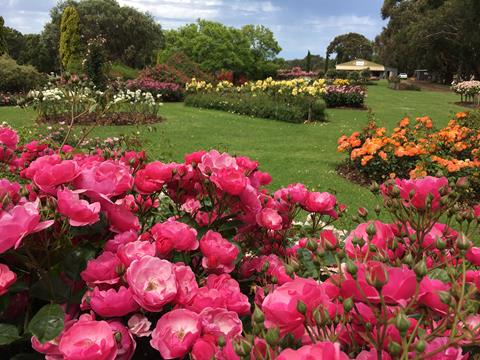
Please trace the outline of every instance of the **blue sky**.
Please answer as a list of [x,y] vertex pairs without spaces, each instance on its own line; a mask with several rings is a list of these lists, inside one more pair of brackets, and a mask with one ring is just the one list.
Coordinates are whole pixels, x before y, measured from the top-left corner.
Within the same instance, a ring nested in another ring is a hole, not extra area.
[[[174,28],[201,18],[218,21],[236,27],[251,23],[266,25],[273,31],[283,50],[280,55],[287,59],[305,56],[307,49],[316,54],[324,55],[327,44],[337,35],[352,31],[361,33],[372,40],[380,31],[385,24],[380,17],[380,10],[383,0],[118,0],[121,5],[128,5],[149,12],[167,29]],[[49,18],[48,10],[56,4],[57,0],[0,0],[0,15],[4,17],[6,25],[25,33],[39,33]]]

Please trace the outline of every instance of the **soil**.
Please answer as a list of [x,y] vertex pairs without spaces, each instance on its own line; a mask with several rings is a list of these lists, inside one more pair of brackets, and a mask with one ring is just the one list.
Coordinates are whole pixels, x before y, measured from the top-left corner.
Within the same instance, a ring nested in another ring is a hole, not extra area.
[[358,171],[352,164],[345,162],[341,163],[336,169],[338,175],[346,179],[351,182],[364,187],[367,187],[371,185],[372,181]]
[[455,102],[456,105],[473,109],[480,109],[480,105],[474,104],[476,103],[468,102]]
[[418,86],[423,90],[441,92],[450,92],[452,91],[450,87],[451,86],[425,81],[409,81],[410,83]]
[[[161,117],[150,115],[145,115],[140,113],[120,112],[106,114],[100,118],[94,113],[85,114],[75,119],[74,123],[78,125],[84,125],[96,123],[100,125],[127,125],[150,124],[157,123],[165,120]],[[41,118],[37,120],[42,123],[55,123],[64,122],[69,125],[71,119],[70,115],[65,114],[54,116]]]

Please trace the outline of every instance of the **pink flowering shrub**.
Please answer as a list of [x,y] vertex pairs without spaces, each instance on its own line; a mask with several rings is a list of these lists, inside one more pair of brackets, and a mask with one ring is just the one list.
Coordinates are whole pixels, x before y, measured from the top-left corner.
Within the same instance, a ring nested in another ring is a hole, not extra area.
[[374,189],[383,196],[385,210],[393,217],[389,224],[368,215],[367,209],[359,209],[354,230],[337,231],[347,210],[331,193],[309,191],[303,184],[293,184],[270,193],[265,187],[272,180],[253,159],[210,150],[187,154],[181,163],[148,162],[143,153],[98,148],[91,153],[70,147],[61,151],[50,145],[20,145],[14,129],[3,130],[0,142],[3,156],[0,165],[11,177],[0,181],[0,345],[6,346],[2,356],[35,351],[50,359],[109,359],[156,358],[227,359],[465,359],[479,352],[480,248],[473,244],[471,236],[478,232],[480,206],[465,208],[457,204],[459,186],[441,178],[390,181]]
[[180,101],[183,99],[185,90],[184,87],[176,83],[172,83],[159,81],[148,77],[144,77],[133,80],[130,80],[126,82],[126,87],[131,90],[140,90],[143,92],[149,92],[156,96],[160,96],[161,100],[166,102],[173,101]]

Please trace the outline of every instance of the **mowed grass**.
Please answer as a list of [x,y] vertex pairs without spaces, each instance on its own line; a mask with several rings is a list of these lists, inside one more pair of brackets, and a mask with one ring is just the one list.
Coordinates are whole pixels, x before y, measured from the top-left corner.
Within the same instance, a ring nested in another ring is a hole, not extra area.
[[[165,104],[161,113],[167,120],[151,127],[157,131],[151,131],[146,127],[124,126],[120,127],[108,126],[96,129],[93,134],[104,137],[130,133],[139,131],[146,151],[152,159],[161,154],[173,161],[181,161],[186,153],[202,149],[216,149],[239,155],[245,155],[259,161],[261,170],[269,172],[273,178],[271,189],[276,189],[291,183],[300,182],[313,189],[334,192],[340,201],[348,205],[352,212],[358,207],[362,206],[372,209],[378,201],[367,189],[351,183],[338,176],[335,168],[346,156],[335,151],[337,139],[343,134],[349,134],[364,127],[370,115],[380,123],[390,129],[405,116],[415,117],[429,115],[438,126],[445,125],[454,113],[463,109],[453,103],[459,99],[455,94],[449,92],[413,91],[395,91],[388,89],[385,82],[381,82],[377,85],[369,86],[367,104],[372,114],[365,110],[327,109],[328,122],[311,124],[291,124],[277,121],[240,116],[223,112],[185,107],[182,103]],[[5,121],[14,126],[32,125],[35,113],[31,110],[0,107],[0,122]]]

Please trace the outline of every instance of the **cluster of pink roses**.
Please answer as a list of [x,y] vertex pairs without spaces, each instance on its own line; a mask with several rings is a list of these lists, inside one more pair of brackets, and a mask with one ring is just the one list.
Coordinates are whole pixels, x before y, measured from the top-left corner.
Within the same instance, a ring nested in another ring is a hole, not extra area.
[[[466,236],[478,228],[480,208],[458,208],[455,188],[466,183],[451,184],[445,179],[394,180],[374,189],[382,192],[386,208],[394,217],[392,224],[369,218],[367,209],[358,209],[358,226],[345,236],[329,227],[344,216],[346,209],[330,193],[309,191],[303,184],[293,184],[271,193],[265,189],[272,177],[258,169],[258,163],[246,157],[236,157],[213,150],[187,154],[183,163],[146,162],[145,154],[128,151],[81,153],[67,147],[58,152],[44,144],[20,147],[15,131],[6,127],[0,134],[0,151],[10,151],[1,161],[26,185],[0,179],[0,293],[8,310],[0,314],[0,322],[26,324],[39,302],[60,304],[64,322],[51,319],[40,310],[30,322],[31,346],[49,359],[131,359],[134,355],[170,359],[188,357],[198,360],[225,359],[405,359],[409,358],[458,359],[467,358],[466,349],[477,346],[480,338],[480,320],[474,300],[480,294],[480,251]],[[58,327],[48,333],[36,331],[35,324],[41,315]],[[456,230],[438,222],[442,215],[457,222]],[[300,226],[293,221],[303,214],[308,214],[308,222]],[[16,284],[30,284],[28,289],[11,287]]]

